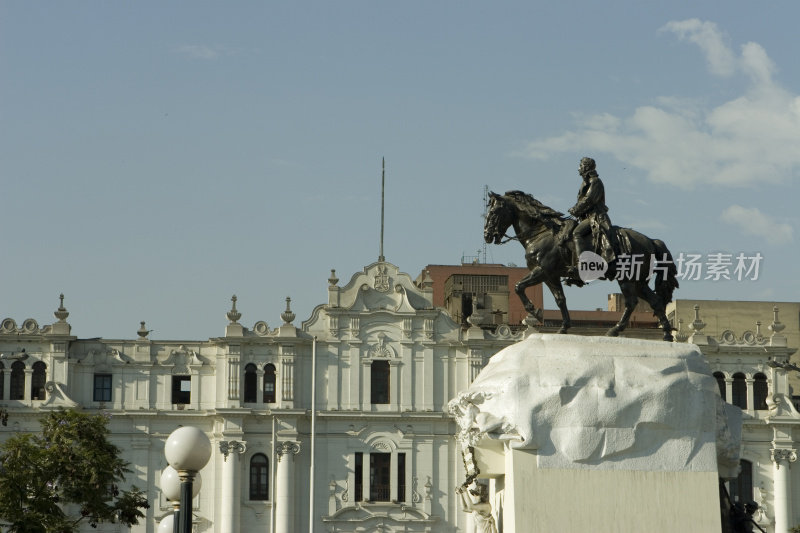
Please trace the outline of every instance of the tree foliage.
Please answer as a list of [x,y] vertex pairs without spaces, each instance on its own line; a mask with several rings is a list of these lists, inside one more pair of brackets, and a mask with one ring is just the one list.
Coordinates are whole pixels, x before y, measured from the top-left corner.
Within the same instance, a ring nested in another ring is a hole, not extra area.
[[131,472],[126,462],[119,457],[120,449],[108,441],[108,415],[91,415],[72,410],[62,410],[49,413],[42,421],[42,434],[16,434],[0,445],[0,518],[12,533],[73,533],[84,522],[94,527],[103,522],[113,522],[132,525],[145,515],[140,511],[149,507],[145,493],[134,487],[123,492],[118,486],[124,482],[124,474]]

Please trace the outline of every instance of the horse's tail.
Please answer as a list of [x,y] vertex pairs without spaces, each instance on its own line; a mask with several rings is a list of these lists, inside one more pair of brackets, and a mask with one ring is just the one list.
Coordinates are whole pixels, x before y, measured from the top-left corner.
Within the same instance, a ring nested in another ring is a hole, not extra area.
[[653,239],[653,243],[657,254],[656,258],[663,268],[656,269],[655,291],[662,301],[664,306],[672,301],[673,293],[679,286],[677,275],[677,268],[670,252],[662,240]]

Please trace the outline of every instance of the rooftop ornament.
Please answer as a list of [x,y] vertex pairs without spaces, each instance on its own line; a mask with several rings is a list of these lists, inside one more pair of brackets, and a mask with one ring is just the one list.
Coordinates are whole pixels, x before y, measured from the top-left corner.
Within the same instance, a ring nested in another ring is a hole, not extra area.
[[59,297],[60,299],[60,304],[58,309],[54,312],[54,316],[58,319],[58,321],[62,323],[66,321],[66,319],[70,314],[64,306],[64,295],[62,292]]
[[226,317],[227,317],[231,324],[237,324],[242,315],[236,308],[237,296],[233,295],[231,298],[232,306],[231,310],[226,313]]
[[147,338],[149,334],[152,330],[148,330],[145,326],[145,321],[140,321],[140,327],[137,331],[139,338],[138,340],[148,340]]
[[283,321],[284,321],[284,325],[290,325],[291,323],[296,317],[295,313],[293,313],[290,307],[291,298],[287,296],[286,299],[286,309],[280,316]]

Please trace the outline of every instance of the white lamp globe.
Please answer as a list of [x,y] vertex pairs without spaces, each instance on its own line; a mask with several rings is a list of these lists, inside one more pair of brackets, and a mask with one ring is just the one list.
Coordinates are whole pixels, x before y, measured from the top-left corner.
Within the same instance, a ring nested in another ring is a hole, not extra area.
[[157,529],[157,533],[172,533],[174,530],[174,514],[170,514],[162,518]]
[[[178,472],[172,466],[167,466],[162,472],[160,479],[159,487],[167,500],[174,502],[180,501],[180,495],[181,483]],[[202,486],[202,477],[198,472],[195,476],[192,487],[192,498],[196,497]]]
[[197,472],[205,466],[210,458],[212,451],[211,443],[208,437],[198,428],[191,426],[186,426],[177,429],[170,434],[165,445],[165,455],[169,465],[178,471],[184,470]]

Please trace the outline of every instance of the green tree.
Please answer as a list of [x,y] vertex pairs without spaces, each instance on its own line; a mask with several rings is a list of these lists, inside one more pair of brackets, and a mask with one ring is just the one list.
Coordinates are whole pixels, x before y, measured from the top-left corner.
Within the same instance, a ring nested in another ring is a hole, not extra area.
[[103,522],[115,522],[131,526],[144,516],[141,510],[149,507],[145,493],[134,487],[126,491],[119,490],[125,474],[131,472],[126,462],[119,457],[120,449],[108,441],[108,415],[91,415],[72,410],[62,410],[49,413],[42,421],[42,434],[16,434],[0,445],[0,518],[11,533],[73,533],[84,522],[94,527]]

